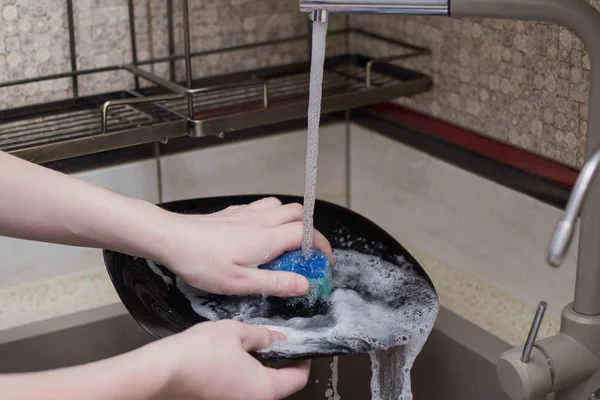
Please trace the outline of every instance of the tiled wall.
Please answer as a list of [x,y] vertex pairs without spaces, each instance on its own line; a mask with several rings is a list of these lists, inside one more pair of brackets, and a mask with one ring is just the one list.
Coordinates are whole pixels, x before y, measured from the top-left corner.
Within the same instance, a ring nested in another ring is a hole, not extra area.
[[[417,96],[412,100],[403,102],[428,114],[504,141],[572,166],[581,166],[584,158],[585,138],[587,131],[587,106],[590,78],[590,60],[578,38],[564,28],[544,23],[500,20],[425,17],[353,16],[350,24],[383,34],[400,38],[432,49],[434,55],[410,64],[432,75],[435,81],[435,88],[431,92]],[[596,8],[600,8],[600,0],[589,0]]]
[[[68,36],[64,34],[66,23],[66,8],[64,0],[54,0],[45,2],[29,1],[19,2],[9,0],[3,1],[0,11],[0,81],[28,78],[62,72],[68,70]],[[41,101],[58,98],[64,98],[68,96],[70,82],[64,78],[53,82],[45,82],[41,84],[23,85],[0,89],[0,109],[6,108],[10,105],[16,106],[31,102],[35,98]]]
[[[353,16],[350,24],[390,36],[430,47],[434,55],[411,64],[433,75],[435,82],[434,90],[407,102],[419,110],[573,166],[582,165],[587,127],[587,99],[590,75],[590,63],[580,41],[565,29],[543,23],[496,20],[384,16]],[[3,0],[0,5],[0,81],[11,80],[69,71],[69,64],[66,0]],[[297,0],[190,1],[192,50],[196,51],[293,36],[307,32],[307,18],[298,11]],[[131,62],[127,0],[76,0],[75,5],[75,32],[78,68],[89,68]],[[200,57],[193,62],[195,77],[307,59],[306,43],[298,43],[234,52],[225,55]],[[168,55],[166,1],[134,0],[139,60]],[[71,96],[71,79],[61,79],[0,89],[0,109]],[[89,75],[80,79],[81,94],[87,94],[132,87],[133,81],[125,71]],[[174,0],[175,48],[179,53],[182,49],[182,25],[181,0]],[[168,77],[168,62],[148,67],[160,76]],[[346,19],[337,16],[331,19],[331,30],[343,26]],[[177,78],[182,79],[183,63],[177,62]],[[341,44],[329,42],[329,50],[339,50]],[[357,49],[371,52],[374,48],[372,43]],[[590,0],[597,7],[600,0]]]
[[[248,141],[163,157],[162,163],[164,202],[178,199],[222,195],[273,193],[295,195],[303,195],[306,137],[305,130],[301,130],[265,139]],[[345,151],[346,141],[344,124],[334,124],[322,127],[320,132],[318,177],[316,190],[319,198],[342,205],[346,203],[346,166]]]
[[[14,80],[70,71],[67,0],[32,1],[28,0],[3,0],[0,4],[0,81]],[[297,11],[297,0],[226,0],[222,1],[189,1],[191,46],[193,52],[218,49],[224,47],[293,37],[307,33],[307,17]],[[73,2],[77,64],[78,70],[129,63],[132,59],[127,0],[78,0]],[[307,43],[299,41],[281,45],[195,58],[193,62],[194,78],[298,61],[307,60]],[[167,1],[133,0],[138,60],[168,56]],[[0,109],[66,98],[72,96],[72,80],[67,78],[0,89]],[[133,88],[133,79],[129,73],[121,71],[87,75],[79,78],[80,94],[85,95],[121,89]],[[182,12],[181,0],[173,0],[175,49],[178,54],[183,54]],[[168,78],[169,63],[159,63],[145,68],[163,77]],[[176,78],[182,81],[184,70],[183,60],[176,63]],[[345,25],[345,18],[333,18],[332,29]]]

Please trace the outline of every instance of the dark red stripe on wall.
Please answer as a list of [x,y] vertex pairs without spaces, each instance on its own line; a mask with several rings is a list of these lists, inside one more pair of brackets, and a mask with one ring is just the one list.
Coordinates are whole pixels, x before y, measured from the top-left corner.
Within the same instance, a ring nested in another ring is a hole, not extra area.
[[[468,132],[469,136],[448,135],[448,124],[443,123],[435,128],[424,122],[430,119],[424,116],[411,122],[408,118],[400,118],[397,112],[390,113],[386,116],[380,111],[392,108],[380,105],[375,107],[352,110],[351,120],[358,125],[445,162],[474,174],[558,208],[563,209],[567,203],[571,190],[568,186],[542,176],[531,173],[526,164],[523,168],[518,168],[506,162],[507,158],[496,157],[488,150],[492,148],[497,150],[498,146],[483,147],[480,153],[472,144],[478,142],[464,139],[481,138],[480,135]],[[544,170],[544,175],[549,176],[548,170]],[[414,115],[411,113],[403,113],[403,115]],[[505,148],[513,148],[509,144]],[[374,108],[381,112],[374,112]],[[416,121],[420,121],[418,128]],[[464,141],[466,145],[460,145]],[[460,130],[461,134],[466,131]],[[495,144],[494,140],[489,141]],[[397,110],[394,105],[393,110]]]
[[416,130],[482,155],[531,174],[549,180],[566,187],[572,188],[578,175],[578,170],[510,145],[479,134],[420,113],[399,105],[391,103],[382,103],[364,108],[369,112],[393,122]]

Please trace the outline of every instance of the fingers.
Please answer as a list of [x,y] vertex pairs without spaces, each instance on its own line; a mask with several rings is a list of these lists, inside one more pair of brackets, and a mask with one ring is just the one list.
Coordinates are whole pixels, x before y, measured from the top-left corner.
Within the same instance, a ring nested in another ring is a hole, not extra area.
[[290,366],[280,369],[276,369],[268,368],[268,377],[273,393],[274,398],[279,399],[288,398],[288,397],[304,388],[307,384],[310,373],[310,360],[294,362]]
[[[269,261],[277,257],[285,251],[294,250],[300,248],[302,244],[302,233],[303,227],[302,222],[295,222],[276,227],[277,230],[275,236],[271,242],[272,247],[271,250],[272,257]],[[334,264],[333,255],[331,245],[327,239],[322,234],[316,230],[313,230],[313,246],[322,251],[328,255],[331,263]]]
[[272,248],[271,254],[273,259],[286,251],[293,250],[300,248],[302,244],[302,235],[303,225],[301,221],[277,226],[271,241]]
[[240,205],[233,205],[226,208],[222,211],[234,211],[246,207],[246,205],[242,205],[244,204]]
[[[284,368],[279,369],[265,368],[269,382],[269,386],[272,390],[271,397],[279,399],[286,398],[299,391],[306,386],[310,373],[310,360],[295,362]],[[281,332],[271,331],[264,327],[250,325],[238,322],[230,321],[224,321],[221,323],[227,323],[232,325],[232,329],[236,332],[240,340],[241,345],[246,352],[251,352],[269,348],[276,340],[284,340],[285,336]]]
[[332,248],[330,243],[323,234],[316,230],[313,230],[313,246],[327,254],[329,257],[330,262],[332,266],[336,263],[333,256]]
[[242,346],[246,352],[250,352],[264,349],[270,347],[275,341],[284,339],[284,337],[281,333],[270,330],[264,327],[250,325],[242,323],[238,323],[237,326],[236,331],[238,335]]
[[248,205],[235,206],[231,206],[216,214],[220,215],[221,213],[228,214],[234,221],[256,223],[266,226],[273,226],[286,224],[302,220],[304,210],[302,205],[298,203],[291,203],[283,205],[277,198],[271,197],[258,200]]
[[306,294],[309,289],[309,282],[305,277],[294,273],[278,271],[258,270],[249,270],[250,272],[254,272],[254,275],[261,275],[262,281],[266,283],[266,294],[270,296],[283,297],[292,297]]
[[288,272],[263,270],[252,268],[235,268],[236,275],[228,286],[228,294],[235,295],[258,294],[280,297],[292,297],[302,295],[307,293],[309,288],[309,283],[307,279],[300,275]]
[[[279,297],[292,297],[306,294],[309,289],[309,283],[307,279],[300,275],[288,272],[263,270],[252,268],[237,268],[232,272],[236,275],[229,280],[228,290],[234,295],[253,294],[260,294]],[[295,222],[273,228],[272,233],[267,242],[269,246],[268,255],[264,262],[271,261],[286,251],[293,250],[300,248],[302,243],[302,222]],[[320,232],[314,231],[314,246],[329,255],[331,264],[333,260],[331,245]]]
[[262,211],[272,209],[282,205],[281,201],[274,197],[267,197],[269,198],[264,198],[251,203],[247,205],[243,204],[239,205],[233,205],[226,208],[221,211],[234,211],[239,210],[246,207],[254,211]]
[[261,211],[270,209],[281,206],[282,204],[280,200],[274,197],[267,197],[269,198],[264,198],[256,201],[248,205],[248,209],[249,208],[256,211]]
[[263,211],[260,219],[262,224],[270,226],[280,225],[287,224],[292,222],[301,221],[303,217],[303,206],[298,203],[290,203],[267,210]]

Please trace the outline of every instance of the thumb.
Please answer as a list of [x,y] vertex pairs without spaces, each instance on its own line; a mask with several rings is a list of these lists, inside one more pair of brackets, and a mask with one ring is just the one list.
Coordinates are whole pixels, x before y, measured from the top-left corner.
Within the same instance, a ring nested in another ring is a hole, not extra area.
[[246,352],[258,351],[270,347],[275,341],[282,340],[286,337],[282,333],[270,330],[264,327],[240,323],[237,332],[242,346]]
[[273,398],[280,399],[287,398],[305,387],[308,381],[310,370],[311,361],[307,360],[305,361],[299,361],[281,369],[268,369],[268,378],[270,382],[270,386],[273,391]]
[[302,295],[307,293],[309,289],[309,281],[303,276],[289,272],[264,270],[251,268],[240,268],[240,271],[236,271],[242,276],[239,282],[240,287],[238,288],[240,293],[249,294],[260,294],[279,297],[292,297]]

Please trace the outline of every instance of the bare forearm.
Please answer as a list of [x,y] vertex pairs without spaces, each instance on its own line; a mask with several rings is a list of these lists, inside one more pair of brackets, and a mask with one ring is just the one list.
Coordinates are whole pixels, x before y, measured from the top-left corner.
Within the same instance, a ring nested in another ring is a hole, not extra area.
[[16,374],[0,375],[1,398],[8,400],[27,400],[31,399],[46,400],[80,399],[93,400],[142,400],[159,399],[162,389],[167,386],[168,376],[166,371],[153,367],[153,360],[144,355],[144,348],[124,355],[82,366],[37,373]]
[[0,235],[18,238],[79,246],[106,248],[138,256],[153,256],[153,254],[141,254],[158,247],[162,239],[162,212],[155,206],[145,202],[124,197],[74,178],[30,163],[4,153],[0,151],[0,214]]

